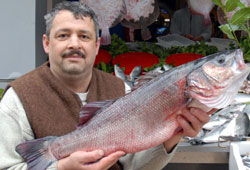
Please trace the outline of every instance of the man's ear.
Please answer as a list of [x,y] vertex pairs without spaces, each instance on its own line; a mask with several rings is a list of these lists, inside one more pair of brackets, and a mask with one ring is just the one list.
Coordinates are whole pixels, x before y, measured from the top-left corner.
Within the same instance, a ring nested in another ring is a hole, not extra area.
[[101,39],[99,36],[96,43],[96,56],[98,54],[100,45]]
[[46,54],[50,53],[49,52],[49,40],[46,34],[43,34],[43,47]]

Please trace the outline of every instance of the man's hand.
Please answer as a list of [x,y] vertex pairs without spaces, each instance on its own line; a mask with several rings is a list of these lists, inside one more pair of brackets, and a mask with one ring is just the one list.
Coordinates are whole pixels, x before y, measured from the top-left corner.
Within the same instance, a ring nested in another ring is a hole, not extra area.
[[187,34],[183,35],[184,37],[194,41],[199,41],[205,39],[201,36],[197,36],[195,37],[190,34]]
[[185,136],[194,137],[200,132],[204,124],[205,124],[210,120],[209,115],[217,110],[213,109],[211,111],[207,112],[204,111],[198,108],[192,108],[194,107],[187,109],[186,109],[182,111],[181,116],[180,114],[177,118],[177,121],[182,129],[178,134],[174,136],[170,139],[168,141],[164,142],[165,150],[166,148],[167,152],[170,152],[175,145],[179,142],[181,138]]
[[210,114],[214,112],[214,110],[213,110],[209,112],[208,113],[198,108],[191,108],[188,110],[184,110],[181,115],[180,114],[177,118],[177,120],[181,128],[184,129],[179,133],[183,136],[195,137],[201,130],[204,124],[205,124],[210,121],[209,114]]
[[186,38],[193,40],[194,37],[190,34],[184,34],[183,36]]
[[105,170],[109,168],[117,162],[121,156],[123,156],[125,153],[121,151],[118,151],[109,155],[105,157],[102,156],[104,155],[103,151],[99,150],[96,150],[91,152],[79,151],[73,153],[69,156],[65,158],[58,161],[58,170]]
[[191,40],[195,41],[199,41],[203,40],[203,37],[201,36],[196,36],[198,37],[193,37],[193,39]]

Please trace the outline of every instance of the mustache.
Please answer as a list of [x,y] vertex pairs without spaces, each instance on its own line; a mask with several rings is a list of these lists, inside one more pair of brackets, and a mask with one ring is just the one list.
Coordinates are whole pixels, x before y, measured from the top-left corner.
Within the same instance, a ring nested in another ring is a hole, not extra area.
[[83,58],[85,58],[85,54],[82,52],[78,50],[72,50],[68,51],[62,54],[62,57],[70,56],[71,55],[76,55],[74,54],[81,56]]

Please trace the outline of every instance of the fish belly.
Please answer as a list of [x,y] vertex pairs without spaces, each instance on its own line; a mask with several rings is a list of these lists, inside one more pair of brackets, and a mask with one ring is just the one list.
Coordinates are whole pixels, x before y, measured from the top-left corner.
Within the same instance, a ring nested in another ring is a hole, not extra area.
[[[178,128],[178,124],[176,120],[176,116],[179,110],[183,109],[185,107],[188,100],[184,95],[184,88],[174,84],[167,88],[152,90],[150,86],[145,87],[149,89],[143,89],[137,93],[123,97],[101,113],[95,116],[93,119],[80,129],[65,136],[58,138],[57,143],[61,144],[55,144],[53,149],[54,155],[61,155],[57,157],[64,157],[74,151],[79,150],[92,151],[90,150],[100,149],[104,150],[105,155],[120,150],[124,151],[127,153],[133,153],[156,146],[162,143],[173,136]],[[58,149],[57,145],[64,146]],[[148,90],[148,94],[144,92]],[[137,97],[138,94],[141,97]]]

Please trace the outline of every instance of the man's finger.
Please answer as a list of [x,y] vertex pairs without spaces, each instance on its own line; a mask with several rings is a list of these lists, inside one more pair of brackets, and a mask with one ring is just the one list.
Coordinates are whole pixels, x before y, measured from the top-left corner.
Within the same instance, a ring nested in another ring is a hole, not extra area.
[[191,108],[190,111],[190,113],[196,117],[201,123],[202,121],[202,127],[205,123],[209,122],[210,119],[208,114],[206,113],[208,112],[205,112],[199,109],[193,108]]
[[117,151],[117,152],[111,154],[107,156],[102,158],[101,160],[97,162],[92,164],[86,165],[87,166],[90,168],[95,169],[105,170],[109,168],[115,164],[119,159],[119,158],[125,154],[125,153],[121,151]]
[[182,114],[188,122],[191,122],[189,123],[191,127],[192,127],[195,132],[199,132],[202,127],[202,123],[193,115],[189,112],[185,112]]
[[186,136],[186,135],[191,137],[196,136],[196,133],[193,128],[187,120],[182,116],[178,116],[177,120],[180,126],[183,130],[182,134]]
[[79,161],[83,164],[85,164],[89,163],[94,162],[102,158],[104,154],[105,153],[101,150],[95,150],[90,152],[78,151],[73,154],[78,155],[79,155],[79,159],[81,156],[81,160],[83,161]]

